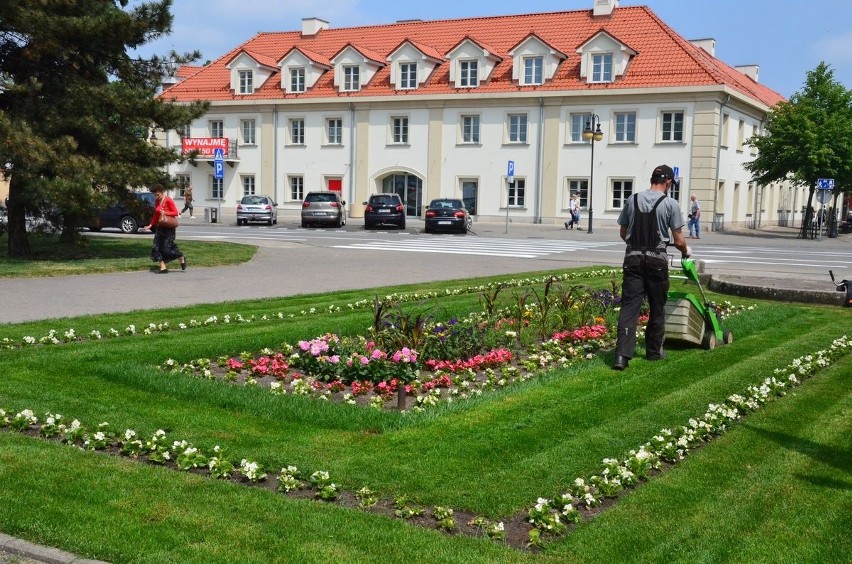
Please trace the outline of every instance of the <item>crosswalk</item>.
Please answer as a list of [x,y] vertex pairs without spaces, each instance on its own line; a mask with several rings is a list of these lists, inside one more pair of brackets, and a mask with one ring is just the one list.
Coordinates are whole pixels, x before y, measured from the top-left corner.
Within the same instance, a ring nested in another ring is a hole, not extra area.
[[334,246],[336,248],[362,250],[469,255],[532,259],[544,256],[580,250],[586,250],[615,245],[611,242],[580,242],[538,239],[502,239],[478,238],[477,237],[435,237],[403,239],[392,241],[375,240]]

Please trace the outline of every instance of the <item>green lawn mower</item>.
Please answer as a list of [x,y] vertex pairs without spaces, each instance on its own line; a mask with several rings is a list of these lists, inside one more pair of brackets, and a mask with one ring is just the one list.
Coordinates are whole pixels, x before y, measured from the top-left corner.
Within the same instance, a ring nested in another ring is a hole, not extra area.
[[669,291],[666,306],[666,315],[665,338],[666,342],[683,343],[689,345],[700,346],[707,350],[712,350],[719,344],[729,344],[734,341],[732,331],[723,331],[718,320],[714,306],[706,297],[701,286],[697,265],[693,259],[683,258],[680,263],[684,276],[671,276],[670,278],[683,280],[694,283],[697,287],[701,298],[692,293],[684,291]]

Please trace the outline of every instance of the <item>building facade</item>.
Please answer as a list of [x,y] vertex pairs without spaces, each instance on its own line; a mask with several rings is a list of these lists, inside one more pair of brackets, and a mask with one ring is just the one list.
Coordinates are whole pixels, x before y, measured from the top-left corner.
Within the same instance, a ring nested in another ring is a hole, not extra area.
[[[624,202],[635,191],[646,188],[652,169],[663,162],[679,169],[680,192],[672,194],[684,205],[692,193],[699,197],[707,224],[711,218],[718,227],[790,222],[801,217],[805,189],[785,185],[756,186],[743,165],[755,157],[746,139],[760,132],[766,112],[783,98],[757,81],[757,67],[732,67],[714,58],[714,40],[686,41],[646,7],[618,7],[618,0],[595,0],[591,10],[433,21],[405,21],[386,25],[336,29],[318,18],[306,18],[300,31],[259,34],[204,67],[187,67],[160,96],[173,101],[209,100],[210,112],[181,131],[166,132],[164,143],[199,152],[195,160],[170,167],[181,183],[192,183],[197,204],[232,209],[243,195],[261,193],[272,196],[284,212],[299,210],[304,195],[311,190],[340,190],[352,217],[363,216],[363,203],[371,193],[395,192],[401,195],[410,216],[420,216],[431,198],[462,197],[477,219],[548,223],[565,221],[571,192],[580,192],[582,207],[593,210],[596,221],[614,222]],[[216,147],[225,162],[223,178],[217,178],[212,165]],[[599,141],[584,139],[584,132],[600,127]]]

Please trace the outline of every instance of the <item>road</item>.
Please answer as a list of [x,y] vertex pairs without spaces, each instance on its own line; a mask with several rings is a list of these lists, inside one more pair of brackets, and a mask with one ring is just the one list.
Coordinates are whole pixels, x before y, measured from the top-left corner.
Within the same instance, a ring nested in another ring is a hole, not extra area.
[[[422,222],[410,221],[406,231],[367,231],[353,222],[342,229],[303,229],[295,225],[237,227],[231,224],[192,224],[185,220],[179,231],[178,241],[187,239],[241,242],[260,246],[257,256],[248,264],[217,268],[192,268],[191,255],[187,272],[175,271],[164,277],[144,271],[137,272],[27,279],[0,279],[0,323],[6,323],[171,306],[177,306],[403,284],[420,284],[428,288],[429,282],[499,274],[510,274],[596,265],[620,266],[624,247],[614,226],[600,226],[592,235],[584,231],[569,231],[555,225],[503,224],[474,224],[473,235],[426,235],[421,232]],[[852,236],[820,240],[797,240],[793,231],[778,230],[737,233],[705,233],[701,240],[690,240],[695,256],[704,260],[709,273],[748,277],[754,276],[804,280],[833,289],[827,274],[831,268],[840,279],[852,277]],[[150,265],[146,257],[139,257],[144,266]]]

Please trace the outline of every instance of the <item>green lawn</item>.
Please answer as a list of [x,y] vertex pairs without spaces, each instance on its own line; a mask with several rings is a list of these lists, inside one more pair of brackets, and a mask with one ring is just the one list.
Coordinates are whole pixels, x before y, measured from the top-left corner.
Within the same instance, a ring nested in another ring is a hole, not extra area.
[[[28,238],[32,253],[27,259],[9,258],[5,251],[7,236],[0,237],[0,248],[5,249],[0,255],[0,277],[7,278],[57,276],[147,270],[157,267],[150,259],[153,234],[141,234],[123,237],[85,235],[75,244],[58,244],[58,235],[30,234]],[[177,241],[180,249],[192,258],[192,266],[199,267],[221,266],[248,262],[258,250],[253,246],[221,242],[182,241],[179,235]]]
[[[725,322],[735,335],[734,344],[713,350],[674,349],[666,362],[650,363],[637,358],[623,374],[608,368],[609,355],[470,401],[441,406],[421,414],[401,414],[326,403],[162,372],[157,367],[168,357],[181,361],[257,350],[329,332],[362,333],[372,319],[368,309],[301,315],[372,297],[365,291],[155,311],[142,320],[126,314],[68,320],[61,328],[45,323],[0,326],[0,336],[15,339],[74,328],[79,333],[170,321],[170,332],[1,351],[0,406],[12,413],[29,407],[39,416],[49,411],[94,426],[106,420],[118,432],[130,427],[145,437],[158,429],[202,447],[225,446],[233,459],[255,459],[273,472],[291,463],[306,471],[325,470],[349,492],[366,485],[386,498],[404,494],[417,503],[448,506],[499,520],[526,511],[541,496],[556,496],[576,477],[598,471],[603,458],[622,456],[664,428],[682,425],[726,397],[773,375],[771,371],[852,331],[852,310],[765,302]],[[352,509],[306,500],[74,448],[9,432],[0,432],[0,532],[107,561],[504,562],[525,560],[580,561],[745,561],[842,562],[849,555],[852,518],[852,354],[749,417],[675,467],[621,498],[616,505],[535,554],[511,549],[493,541],[444,534]],[[214,316],[278,314],[285,319],[178,329],[178,323]],[[441,297],[442,310],[455,313],[479,307],[475,294]],[[467,287],[479,281],[441,283],[437,289]],[[589,282],[607,288],[608,277]]]

